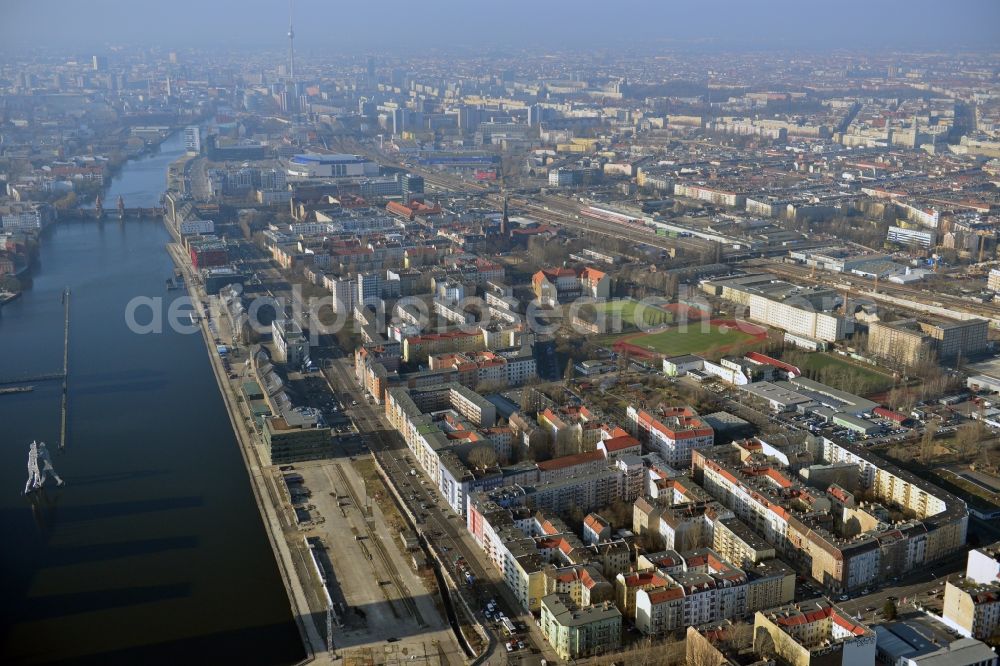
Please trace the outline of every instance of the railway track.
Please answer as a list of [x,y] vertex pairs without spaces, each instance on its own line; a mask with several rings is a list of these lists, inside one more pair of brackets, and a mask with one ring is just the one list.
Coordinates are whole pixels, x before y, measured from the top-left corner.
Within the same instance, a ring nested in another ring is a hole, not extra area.
[[[371,526],[367,516],[363,516],[365,523],[365,529],[368,544],[372,544],[392,584],[396,589],[399,595],[399,600],[403,605],[410,616],[416,619],[420,627],[428,626],[411,596],[409,591],[398,574],[381,538]],[[341,465],[337,463],[336,468],[341,481],[348,493],[355,508],[363,512],[364,505],[359,498]]]
[[[510,202],[528,211],[536,218],[555,225],[589,232],[615,238],[621,238],[668,250],[680,249],[690,252],[701,253],[712,249],[711,243],[702,240],[679,238],[665,238],[657,235],[651,230],[647,233],[634,230],[613,222],[581,217],[580,208],[577,204],[556,195],[550,195],[546,199],[547,205],[557,209],[552,211],[545,205],[522,199]],[[425,169],[416,169],[392,160],[380,152],[370,150],[355,142],[351,148],[378,162],[406,169],[423,177],[426,183],[446,190],[486,194],[485,198],[499,206],[502,202],[500,194],[492,193],[489,185],[467,181]]]
[[686,239],[663,238],[651,231],[647,233],[631,229],[619,224],[581,217],[578,219],[576,214],[554,212],[536,204],[521,205],[531,212],[532,216],[555,225],[584,231],[614,238],[622,238],[667,250],[679,249],[690,252],[704,252],[711,249],[710,243]]
[[[842,275],[838,281],[848,284],[850,291],[862,296],[871,297],[876,290],[888,296],[909,299],[924,305],[929,305],[994,320],[1000,320],[1000,306],[979,304],[939,293],[929,293],[919,288],[883,282],[878,283],[859,276]],[[768,262],[759,266],[775,274],[815,284],[829,284],[836,279],[828,275],[820,276],[814,275],[811,269],[784,263]]]

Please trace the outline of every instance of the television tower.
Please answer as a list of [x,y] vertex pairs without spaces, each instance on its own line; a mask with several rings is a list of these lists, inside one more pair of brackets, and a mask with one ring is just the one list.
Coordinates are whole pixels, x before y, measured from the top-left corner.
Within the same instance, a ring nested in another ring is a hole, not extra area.
[[294,33],[292,23],[293,0],[289,0],[289,24],[288,33],[289,45],[289,77],[293,87],[292,95],[294,93],[294,82],[295,78],[294,69]]

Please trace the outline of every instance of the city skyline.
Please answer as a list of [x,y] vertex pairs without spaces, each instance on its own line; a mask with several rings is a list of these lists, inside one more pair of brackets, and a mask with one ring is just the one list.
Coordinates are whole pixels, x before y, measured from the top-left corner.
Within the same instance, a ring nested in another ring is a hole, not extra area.
[[593,665],[999,666],[1000,626],[1000,2],[877,2],[537,3],[259,1],[0,0],[0,487],[0,510],[11,546],[0,554],[0,663],[189,664],[193,662],[266,666],[418,663],[433,666]]
[[[1000,4],[978,0],[964,0],[943,6],[929,0],[875,2],[849,0],[825,7],[786,0],[767,3],[766,9],[733,0],[722,0],[707,6],[683,6],[649,1],[630,4],[626,12],[598,2],[542,3],[517,0],[504,4],[501,12],[483,12],[468,3],[448,1],[418,8],[398,0],[380,3],[378,13],[365,6],[335,5],[317,0],[298,0],[295,14],[311,18],[296,25],[296,45],[306,49],[338,51],[368,47],[372,51],[419,47],[431,50],[447,49],[450,45],[521,48],[620,48],[620,44],[651,47],[675,44],[716,49],[866,49],[977,50],[995,48],[1000,42]],[[282,46],[289,10],[286,2],[221,0],[207,4],[190,0],[168,3],[97,0],[87,3],[65,3],[54,0],[8,0],[0,36],[9,49],[56,43],[74,47],[137,43],[167,47],[219,47]]]

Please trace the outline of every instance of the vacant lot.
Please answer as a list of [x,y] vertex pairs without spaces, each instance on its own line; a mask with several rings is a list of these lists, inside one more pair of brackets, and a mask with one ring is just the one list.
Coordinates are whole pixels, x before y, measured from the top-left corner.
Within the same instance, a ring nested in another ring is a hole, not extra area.
[[876,370],[847,360],[832,354],[822,353],[812,353],[797,356],[794,363],[800,367],[806,375],[810,375],[819,381],[850,391],[852,389],[836,386],[848,378],[852,381],[845,382],[854,385],[854,391],[860,391],[864,394],[884,391],[892,387],[893,383],[892,377]]

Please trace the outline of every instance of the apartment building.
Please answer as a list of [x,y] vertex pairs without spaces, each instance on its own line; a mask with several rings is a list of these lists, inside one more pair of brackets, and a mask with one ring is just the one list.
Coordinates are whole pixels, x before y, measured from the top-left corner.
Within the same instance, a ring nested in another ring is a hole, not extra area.
[[868,349],[873,355],[898,367],[912,367],[929,360],[952,361],[958,358],[967,358],[985,353],[988,345],[988,321],[983,319],[953,320],[938,318],[922,318],[918,319],[907,319],[889,322],[873,322],[869,327]]
[[876,649],[876,637],[873,630],[856,620],[852,615],[825,599],[821,598],[784,605],[759,612],[754,615],[754,652],[758,654],[774,654],[784,663],[794,666],[857,666],[875,663]]
[[295,368],[309,362],[309,343],[300,326],[292,320],[276,319],[272,322],[272,340],[274,344],[275,355],[276,359]]
[[903,368],[914,367],[933,359],[934,345],[932,338],[924,333],[913,319],[888,323],[873,322],[869,325],[868,352],[893,367]]
[[992,291],[996,292],[1000,292],[1000,268],[994,268],[989,271],[987,282],[987,288]]
[[[647,635],[661,635],[683,627],[730,618],[738,618],[771,605],[791,601],[794,594],[794,570],[778,560],[771,560],[746,570],[736,567],[710,548],[692,550],[684,555],[671,554],[668,558],[658,557],[657,562],[668,561],[668,567],[654,567],[652,571],[619,576],[616,597],[624,606],[640,632]],[[675,563],[680,558],[680,567]]]
[[929,249],[935,245],[937,240],[937,232],[931,229],[915,228],[907,228],[896,226],[890,226],[887,233],[887,240],[892,243],[896,243],[900,245],[918,247]]
[[600,440],[604,439],[606,434],[605,425],[598,417],[585,406],[564,405],[560,407],[548,407],[537,414],[538,425],[547,431],[554,445],[554,455],[561,456],[566,452],[559,450],[564,446],[564,442],[574,447],[579,447],[585,450],[593,448]]
[[677,469],[682,469],[690,466],[692,450],[712,446],[714,442],[714,430],[702,421],[694,410],[688,407],[661,408],[655,416],[645,411],[630,405],[626,413],[632,434],[644,444],[648,450],[658,453],[668,465]]
[[699,200],[714,204],[737,208],[743,208],[746,203],[746,196],[740,193],[710,188],[705,186],[688,183],[681,183],[679,182],[674,184],[673,192],[675,196],[680,196]]
[[[756,440],[695,451],[692,464],[697,481],[789,562],[809,567],[812,577],[837,592],[861,589],[886,576],[905,574],[963,547],[968,517],[965,502],[871,455],[865,450],[840,444],[819,437],[794,451],[784,451]],[[890,521],[882,508],[856,503],[853,497],[832,486],[826,491],[803,486],[783,463],[799,453],[807,453],[828,464],[848,463],[853,466],[852,480],[880,502],[914,512],[915,519]]]
[[490,383],[508,386],[519,386],[537,377],[537,366],[533,355],[529,352],[506,356],[492,351],[472,351],[474,352],[441,354],[427,357],[430,370],[453,370],[458,373],[457,381],[473,389],[481,383]]
[[617,573],[628,567],[629,547],[625,542],[613,542],[605,547],[586,546],[565,524],[551,513],[533,510],[523,504],[524,490],[515,486],[496,488],[490,491],[476,493],[470,498],[467,527],[474,540],[501,575],[521,606],[528,612],[538,613],[541,599],[548,593],[568,593],[578,604],[599,603],[612,598],[613,590],[604,571]]
[[622,620],[621,612],[610,602],[584,607],[577,606],[568,595],[553,593],[541,599],[540,624],[543,635],[563,661],[567,661],[599,654],[611,653],[619,649],[621,644]]
[[712,534],[712,548],[726,559],[741,567],[747,567],[757,564],[762,561],[776,557],[776,552],[774,548],[736,517],[717,519],[714,524]]
[[584,297],[599,299],[606,299],[610,296],[611,278],[605,273],[590,266],[579,271],[567,268],[542,269],[532,276],[532,287],[537,300],[542,304],[551,307],[570,302],[577,298]]
[[481,350],[487,347],[484,332],[480,330],[473,331],[459,330],[453,330],[440,333],[429,333],[406,337],[403,341],[403,360],[408,363],[419,364],[426,364],[428,356],[452,352],[469,352]]
[[968,552],[965,579],[948,580],[945,585],[944,604],[942,614],[943,622],[964,636],[983,640],[992,638],[1000,628],[1000,541],[984,547],[972,549]]

